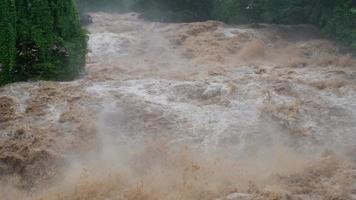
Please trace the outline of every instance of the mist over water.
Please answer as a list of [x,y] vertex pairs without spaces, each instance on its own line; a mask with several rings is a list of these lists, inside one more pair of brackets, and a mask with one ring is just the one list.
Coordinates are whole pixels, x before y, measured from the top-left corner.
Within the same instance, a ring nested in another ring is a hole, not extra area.
[[[4,169],[19,165],[20,171],[6,171],[9,178],[4,178],[0,193],[7,199],[87,199],[289,199],[350,199],[355,188],[354,167],[356,136],[356,70],[355,61],[351,56],[339,54],[332,42],[321,39],[314,27],[263,25],[259,29],[248,26],[230,26],[214,21],[194,23],[155,23],[142,20],[137,13],[121,14],[91,13],[94,23],[89,26],[89,53],[87,61],[87,74],[79,81],[64,83],[50,83],[46,82],[13,84],[0,90],[2,110],[0,133],[9,132],[8,136],[0,138],[7,157]],[[32,190],[20,189],[25,186],[31,185]]]

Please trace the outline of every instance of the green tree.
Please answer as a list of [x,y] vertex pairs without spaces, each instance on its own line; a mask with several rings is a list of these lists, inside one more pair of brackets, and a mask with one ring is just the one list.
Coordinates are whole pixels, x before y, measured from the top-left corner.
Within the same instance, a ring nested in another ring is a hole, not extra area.
[[82,70],[85,63],[86,45],[86,35],[84,30],[80,24],[76,5],[74,0],[0,0],[5,5],[0,5],[2,21],[1,19],[2,33],[4,42],[1,43],[1,48],[8,49],[4,55],[0,59],[4,66],[0,74],[0,84],[16,81],[25,81],[31,79],[62,80],[70,80],[78,76]]
[[0,1],[0,59],[0,84],[12,81],[11,73],[13,72],[16,61],[16,17],[15,4],[14,0],[8,0],[4,1]]

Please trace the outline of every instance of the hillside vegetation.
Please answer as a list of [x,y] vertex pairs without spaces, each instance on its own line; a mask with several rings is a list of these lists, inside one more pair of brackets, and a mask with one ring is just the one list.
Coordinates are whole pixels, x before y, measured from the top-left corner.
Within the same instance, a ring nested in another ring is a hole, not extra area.
[[59,1],[55,0],[2,0],[0,4],[0,51],[1,49],[0,60],[1,65],[0,72],[0,85],[16,81],[25,81],[31,79],[70,80],[77,76],[82,70],[85,63],[86,45],[86,35],[80,24],[76,5],[74,0],[63,0]]

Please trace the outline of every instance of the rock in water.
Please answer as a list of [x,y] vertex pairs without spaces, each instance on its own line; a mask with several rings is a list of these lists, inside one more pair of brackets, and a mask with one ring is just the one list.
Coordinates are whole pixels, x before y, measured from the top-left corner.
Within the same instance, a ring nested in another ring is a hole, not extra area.
[[81,24],[85,26],[89,25],[93,23],[93,21],[92,17],[88,14],[85,14],[80,16],[80,20]]

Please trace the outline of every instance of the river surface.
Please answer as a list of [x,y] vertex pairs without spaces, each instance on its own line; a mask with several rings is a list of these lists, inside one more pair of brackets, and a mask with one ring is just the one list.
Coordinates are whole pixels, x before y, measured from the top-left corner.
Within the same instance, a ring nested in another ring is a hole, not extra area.
[[88,53],[86,71],[79,80],[68,82],[47,82],[43,81],[11,84],[0,89],[0,193],[6,200],[25,199],[114,200],[219,199],[223,200],[284,199],[320,200],[325,199],[356,199],[356,60],[349,55],[338,52],[340,48],[334,42],[323,39],[314,27],[307,25],[290,26],[274,25],[255,25],[233,26],[214,21],[190,23],[159,23],[145,21],[136,13],[123,14],[91,13],[94,22],[89,27]]

